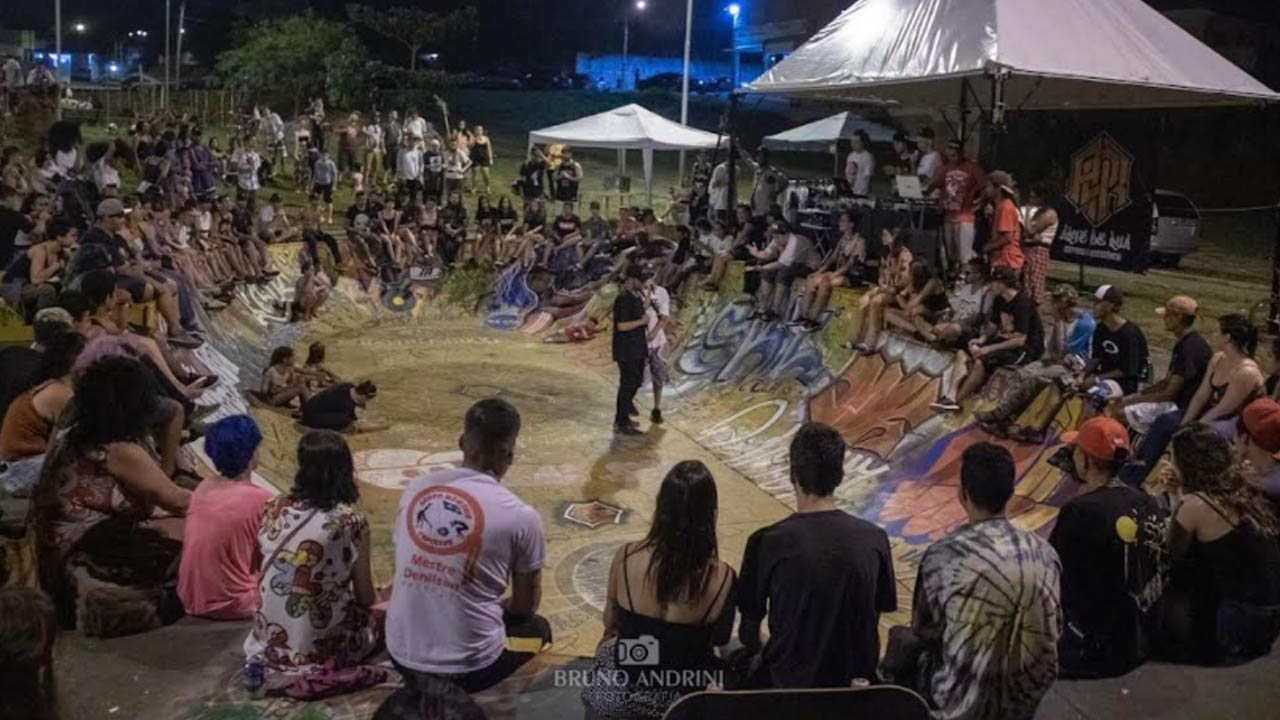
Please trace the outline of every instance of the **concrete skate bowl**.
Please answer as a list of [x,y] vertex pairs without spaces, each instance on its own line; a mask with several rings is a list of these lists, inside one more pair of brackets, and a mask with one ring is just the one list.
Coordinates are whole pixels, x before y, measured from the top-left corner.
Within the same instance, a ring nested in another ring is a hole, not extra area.
[[[915,572],[921,552],[965,520],[957,499],[960,455],[973,443],[992,440],[1011,449],[1019,475],[1009,514],[1018,526],[1045,533],[1073,488],[1045,461],[1059,443],[1058,431],[1073,424],[1080,407],[1038,398],[1026,415],[1054,414],[1042,445],[1022,445],[989,437],[965,414],[947,417],[930,410],[947,378],[951,355],[887,333],[874,354],[852,358],[840,346],[858,324],[857,292],[838,293],[817,334],[750,320],[751,298],[741,295],[741,268],[733,268],[718,293],[692,290],[678,298],[668,349],[672,380],[663,402],[667,422],[636,438],[614,438],[611,427],[617,373],[610,357],[609,310],[617,288],[606,286],[542,306],[518,270],[495,278],[468,271],[442,281],[369,285],[342,278],[315,320],[290,324],[285,314],[295,277],[290,269],[269,285],[242,290],[229,308],[203,317],[210,342],[192,356],[224,379],[213,398],[223,404],[215,415],[251,411],[264,430],[260,474],[282,491],[290,487],[300,429],[287,413],[248,406],[240,391],[256,386],[272,346],[293,345],[301,361],[310,342],[325,342],[329,368],[345,379],[373,379],[381,389],[367,416],[389,430],[348,437],[357,462],[362,504],[374,528],[376,583],[389,584],[393,571],[389,531],[406,478],[459,463],[458,437],[465,408],[481,397],[502,397],[514,403],[524,418],[516,463],[505,483],[541,513],[548,543],[543,609],[553,625],[556,653],[589,657],[600,638],[607,570],[618,545],[644,537],[662,477],[679,459],[701,459],[711,468],[719,486],[721,556],[737,567],[749,533],[786,515],[794,504],[787,463],[789,437],[809,418],[837,427],[849,444],[845,480],[836,493],[839,507],[884,526],[890,534],[899,586],[899,611],[883,618],[885,626],[908,619]],[[273,247],[278,267],[295,268],[298,246]],[[997,374],[979,408],[998,395],[1004,378]],[[638,396],[647,416],[648,388]]]

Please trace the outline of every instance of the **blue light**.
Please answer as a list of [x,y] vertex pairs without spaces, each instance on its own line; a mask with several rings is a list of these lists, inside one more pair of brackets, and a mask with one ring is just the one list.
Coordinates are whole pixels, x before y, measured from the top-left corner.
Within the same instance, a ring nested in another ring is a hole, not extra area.
[[740,15],[741,9],[740,4],[736,3],[732,3],[726,7],[726,11],[735,19]]
[[38,51],[33,53],[33,58],[37,60],[39,60],[43,59],[45,53],[41,52]]
[[118,64],[113,62],[108,65],[108,71],[113,74],[118,72],[119,68]]

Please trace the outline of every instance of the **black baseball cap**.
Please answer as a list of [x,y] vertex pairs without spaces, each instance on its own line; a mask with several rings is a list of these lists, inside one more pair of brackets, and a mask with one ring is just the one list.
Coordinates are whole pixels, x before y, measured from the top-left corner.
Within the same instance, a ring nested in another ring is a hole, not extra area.
[[1016,288],[1019,286],[1018,275],[1017,271],[1010,267],[1004,266],[1000,266],[993,269],[990,277],[991,281],[1001,283],[1007,287]]

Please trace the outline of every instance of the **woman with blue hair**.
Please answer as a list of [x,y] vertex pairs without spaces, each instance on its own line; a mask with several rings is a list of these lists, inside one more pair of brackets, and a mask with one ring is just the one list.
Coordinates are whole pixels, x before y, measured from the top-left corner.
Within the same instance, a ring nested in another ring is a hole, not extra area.
[[183,550],[179,572],[178,592],[187,614],[215,619],[240,619],[252,617],[259,607],[260,554],[257,537],[264,505],[272,495],[249,480],[257,464],[257,450],[263,438],[253,419],[247,415],[234,415],[220,420],[209,428],[204,437],[204,449],[219,476],[204,479],[194,491],[187,511]]

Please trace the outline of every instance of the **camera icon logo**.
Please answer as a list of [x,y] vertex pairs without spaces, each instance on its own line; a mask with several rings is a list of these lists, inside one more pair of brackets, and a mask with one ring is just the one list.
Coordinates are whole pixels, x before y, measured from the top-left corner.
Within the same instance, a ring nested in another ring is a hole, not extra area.
[[652,635],[645,634],[633,639],[619,639],[615,647],[616,659],[619,665],[640,666],[658,666],[660,657],[658,640]]

